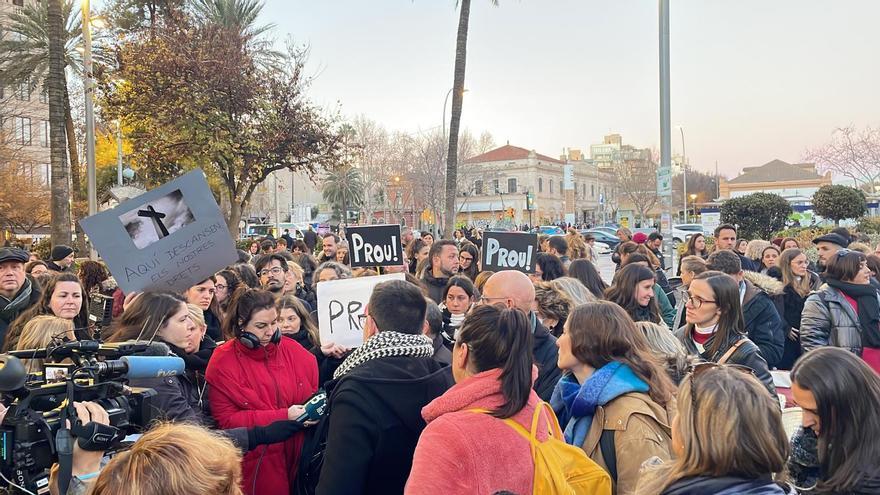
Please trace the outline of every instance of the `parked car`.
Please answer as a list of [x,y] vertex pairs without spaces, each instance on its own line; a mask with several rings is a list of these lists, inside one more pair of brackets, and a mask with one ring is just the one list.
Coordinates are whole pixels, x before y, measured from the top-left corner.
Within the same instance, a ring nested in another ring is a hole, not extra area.
[[536,230],[537,233],[540,234],[552,235],[565,234],[565,231],[560,227],[552,225],[547,226],[539,226]]
[[598,254],[602,255],[603,254],[607,254],[611,253],[611,249],[607,243],[596,241],[594,244],[595,249],[597,250]]
[[597,250],[598,248],[598,244],[601,243],[607,246],[609,250],[614,250],[620,244],[620,240],[613,234],[610,234],[602,230],[593,229],[580,230],[581,235],[590,234],[596,239]]
[[602,231],[610,235],[615,236],[618,229],[610,226],[598,226],[588,230],[595,230]]
[[678,224],[673,226],[673,242],[676,244],[686,242],[692,235],[699,233],[705,233],[702,224]]

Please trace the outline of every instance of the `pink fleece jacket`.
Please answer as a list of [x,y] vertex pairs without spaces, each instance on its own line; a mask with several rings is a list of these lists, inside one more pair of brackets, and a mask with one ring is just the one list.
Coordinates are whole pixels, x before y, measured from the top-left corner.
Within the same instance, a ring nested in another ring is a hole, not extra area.
[[[519,494],[532,493],[534,467],[529,444],[522,436],[502,421],[487,414],[468,412],[475,407],[492,410],[504,403],[500,388],[500,369],[493,369],[474,375],[457,384],[422,409],[422,415],[428,424],[422,433],[415,451],[411,473],[404,493],[413,495],[462,494],[490,494],[504,490]],[[534,410],[540,399],[534,391],[530,391],[528,404],[512,418],[529,431]],[[539,424],[538,440],[545,441],[549,433],[545,421]],[[532,382],[538,373],[535,367]]]

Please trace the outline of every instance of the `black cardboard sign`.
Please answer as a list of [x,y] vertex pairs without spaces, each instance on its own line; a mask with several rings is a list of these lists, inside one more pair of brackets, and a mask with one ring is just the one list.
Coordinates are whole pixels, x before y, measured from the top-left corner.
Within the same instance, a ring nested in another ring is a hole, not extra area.
[[482,262],[482,270],[500,271],[505,270],[516,270],[526,273],[535,273],[535,259],[538,252],[538,234],[519,232],[484,232],[481,256]]
[[349,246],[349,256],[352,267],[400,266],[403,262],[400,225],[394,224],[388,225],[352,226],[346,228],[346,236]]

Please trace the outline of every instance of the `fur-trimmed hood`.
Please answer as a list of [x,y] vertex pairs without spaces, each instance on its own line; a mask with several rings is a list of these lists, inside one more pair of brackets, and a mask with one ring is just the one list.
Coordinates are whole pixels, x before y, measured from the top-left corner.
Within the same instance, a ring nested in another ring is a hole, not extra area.
[[783,294],[785,286],[782,282],[772,277],[757,272],[747,271],[743,271],[744,279],[752,283],[753,285],[762,290],[772,297]]

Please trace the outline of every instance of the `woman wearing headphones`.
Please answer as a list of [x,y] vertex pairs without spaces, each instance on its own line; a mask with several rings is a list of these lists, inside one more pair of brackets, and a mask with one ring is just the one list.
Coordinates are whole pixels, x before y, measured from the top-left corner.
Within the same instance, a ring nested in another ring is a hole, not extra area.
[[[304,411],[303,405],[318,388],[318,370],[315,356],[290,339],[282,339],[274,295],[264,290],[240,288],[234,295],[227,311],[223,327],[228,340],[216,349],[207,367],[206,376],[211,392],[210,400],[212,415],[222,429],[265,425],[280,420],[296,420]],[[292,482],[291,467],[297,465],[304,437],[300,432],[285,442],[258,448],[245,455],[242,462],[245,494],[287,493]]]

